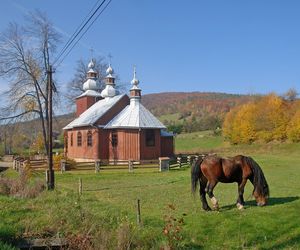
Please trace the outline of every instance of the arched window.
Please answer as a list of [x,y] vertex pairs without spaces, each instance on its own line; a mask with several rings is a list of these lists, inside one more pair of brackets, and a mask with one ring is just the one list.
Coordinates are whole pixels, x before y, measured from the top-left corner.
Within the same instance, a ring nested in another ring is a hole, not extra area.
[[87,133],[87,145],[88,147],[92,147],[92,133],[93,132],[89,131]]
[[112,147],[117,147],[118,143],[118,136],[116,131],[112,131],[111,136],[111,143]]
[[77,135],[77,144],[78,148],[80,146],[82,146],[82,136],[81,132],[78,132]]
[[67,133],[64,137],[64,142],[65,148],[68,148],[69,144],[68,146],[68,137]]
[[73,133],[71,133],[70,138],[70,146],[73,146]]

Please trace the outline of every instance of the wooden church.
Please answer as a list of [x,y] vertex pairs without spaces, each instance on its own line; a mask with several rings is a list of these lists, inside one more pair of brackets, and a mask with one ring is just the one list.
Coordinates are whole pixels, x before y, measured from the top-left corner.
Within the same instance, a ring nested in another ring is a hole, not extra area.
[[79,161],[101,160],[111,162],[119,162],[131,160],[138,162],[145,160],[153,160],[163,156],[172,157],[174,153],[174,141],[173,134],[167,132],[165,126],[148,110],[141,103],[141,91],[135,70],[129,95],[125,94],[120,94],[115,88],[115,82],[114,71],[110,65],[106,71],[105,87],[100,94],[97,71],[93,70],[95,66],[93,60],[88,65],[87,81],[82,85],[85,92],[76,98],[76,114],[77,118],[64,127],[65,135],[65,155],[69,158]]

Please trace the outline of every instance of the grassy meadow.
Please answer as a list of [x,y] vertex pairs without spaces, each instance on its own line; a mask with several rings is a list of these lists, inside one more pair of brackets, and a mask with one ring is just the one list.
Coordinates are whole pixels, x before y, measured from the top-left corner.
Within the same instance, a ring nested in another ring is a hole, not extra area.
[[[163,174],[154,169],[142,170],[137,170],[132,173],[121,171],[105,171],[97,175],[92,172],[84,171],[60,173],[56,173],[56,190],[52,192],[44,192],[35,199],[22,199],[0,195],[0,229],[1,249],[12,249],[5,243],[12,243],[24,235],[36,237],[56,236],[67,237],[76,235],[79,239],[87,235],[92,235],[98,249],[126,249],[130,244],[130,249],[171,249],[213,249],[300,249],[300,201],[299,197],[300,183],[300,144],[279,143],[231,146],[223,142],[222,137],[215,137],[209,132],[180,135],[176,139],[176,152],[216,152],[222,155],[230,155],[241,154],[250,155],[261,165],[270,187],[271,194],[268,207],[257,207],[251,195],[252,189],[251,183],[247,183],[245,193],[246,209],[242,211],[236,210],[235,201],[237,197],[237,189],[236,184],[218,184],[215,190],[215,194],[221,204],[220,212],[202,212],[198,196],[194,199],[190,192],[190,168],[172,170]],[[141,202],[141,215],[142,225],[138,226],[136,222],[136,202],[139,198]],[[83,195],[78,195],[78,178],[82,178],[83,186]],[[16,173],[10,170],[5,172],[5,176],[16,177]],[[31,178],[44,178],[39,174],[33,173]]]

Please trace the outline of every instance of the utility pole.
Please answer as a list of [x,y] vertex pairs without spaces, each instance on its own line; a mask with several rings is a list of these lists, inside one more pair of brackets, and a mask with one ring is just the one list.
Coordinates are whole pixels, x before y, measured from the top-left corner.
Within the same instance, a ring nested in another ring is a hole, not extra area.
[[53,91],[52,72],[53,74],[52,66],[50,65],[48,70],[47,71],[47,78],[48,98],[48,146],[48,177],[47,182],[48,190],[53,190],[55,185],[53,165],[53,153],[52,149],[53,149],[52,143],[53,139],[52,126],[52,97]]

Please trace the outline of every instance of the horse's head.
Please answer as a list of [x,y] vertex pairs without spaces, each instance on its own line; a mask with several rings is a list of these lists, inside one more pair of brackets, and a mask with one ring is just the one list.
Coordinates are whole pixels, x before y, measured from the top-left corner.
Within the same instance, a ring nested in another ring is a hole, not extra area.
[[250,167],[252,171],[252,176],[251,174],[250,180],[252,183],[254,187],[253,195],[255,198],[258,206],[266,206],[269,195],[269,187],[263,172],[262,170],[256,161],[255,161],[250,157],[244,157],[245,160]]
[[253,195],[256,200],[257,204],[257,206],[263,206],[267,205],[267,201],[269,196],[269,190],[268,185],[265,185],[262,190],[255,189],[254,188]]

